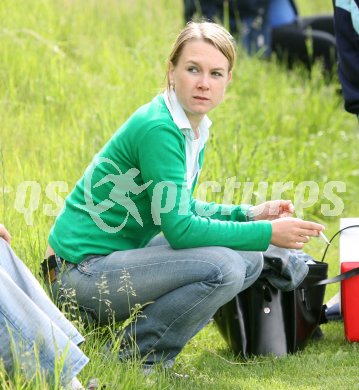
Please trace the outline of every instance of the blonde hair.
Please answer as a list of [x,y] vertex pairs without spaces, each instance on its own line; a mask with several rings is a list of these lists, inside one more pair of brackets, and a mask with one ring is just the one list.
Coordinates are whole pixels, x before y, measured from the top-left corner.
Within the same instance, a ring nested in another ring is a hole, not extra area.
[[201,40],[212,45],[217,49],[227,58],[229,65],[229,72],[233,69],[236,57],[236,44],[234,39],[228,31],[223,27],[215,23],[206,21],[198,22],[191,22],[193,21],[187,23],[185,27],[177,37],[168,60],[168,67],[166,76],[168,89],[170,88],[169,73],[171,63],[176,66],[180,57],[184,47],[188,42],[196,40]]

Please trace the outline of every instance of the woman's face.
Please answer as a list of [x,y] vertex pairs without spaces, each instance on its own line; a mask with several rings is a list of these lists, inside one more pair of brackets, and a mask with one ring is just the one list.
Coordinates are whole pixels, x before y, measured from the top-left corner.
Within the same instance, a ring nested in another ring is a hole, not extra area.
[[204,115],[218,105],[223,99],[226,87],[232,76],[231,72],[229,72],[229,64],[227,58],[217,49],[213,45],[201,40],[189,41],[184,47],[176,65],[170,64],[169,73],[169,79],[175,90],[176,95],[188,118],[193,129],[197,128]]

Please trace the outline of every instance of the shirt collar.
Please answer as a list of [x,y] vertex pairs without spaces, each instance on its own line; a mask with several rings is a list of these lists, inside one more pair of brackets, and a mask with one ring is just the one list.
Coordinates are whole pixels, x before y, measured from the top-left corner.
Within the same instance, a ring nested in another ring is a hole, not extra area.
[[[188,118],[178,100],[175,92],[172,87],[168,92],[167,88],[163,94],[164,101],[171,115],[174,122],[185,135],[193,140],[194,138],[194,133],[192,129]],[[201,121],[198,128],[200,135],[200,139],[205,143],[209,136],[209,129],[212,124],[211,120],[205,115]]]

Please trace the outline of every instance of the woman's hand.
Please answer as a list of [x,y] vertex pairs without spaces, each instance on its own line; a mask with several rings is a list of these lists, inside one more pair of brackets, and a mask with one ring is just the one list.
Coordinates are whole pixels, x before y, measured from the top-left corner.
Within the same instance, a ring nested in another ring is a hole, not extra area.
[[10,234],[7,230],[4,225],[0,224],[0,237],[2,238],[10,244],[11,242],[11,238]]
[[290,217],[294,214],[294,207],[291,200],[274,200],[272,201],[268,201],[261,204],[253,207],[254,220],[269,220],[271,221],[277,219],[277,218]]
[[271,244],[275,245],[279,247],[295,249],[302,249],[305,243],[309,242],[311,236],[315,237],[319,236],[319,231],[323,231],[325,229],[323,225],[314,222],[304,221],[300,219],[288,217],[276,219],[272,221],[272,235]]

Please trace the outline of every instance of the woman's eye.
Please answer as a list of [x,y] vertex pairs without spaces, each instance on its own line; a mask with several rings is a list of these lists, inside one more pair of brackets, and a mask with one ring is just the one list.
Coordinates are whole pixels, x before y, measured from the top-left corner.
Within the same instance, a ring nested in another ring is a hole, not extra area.
[[192,73],[197,73],[198,71],[199,70],[195,67],[190,67],[189,66],[188,71]]
[[222,73],[215,71],[211,73],[213,74],[212,75],[216,77],[222,77]]

